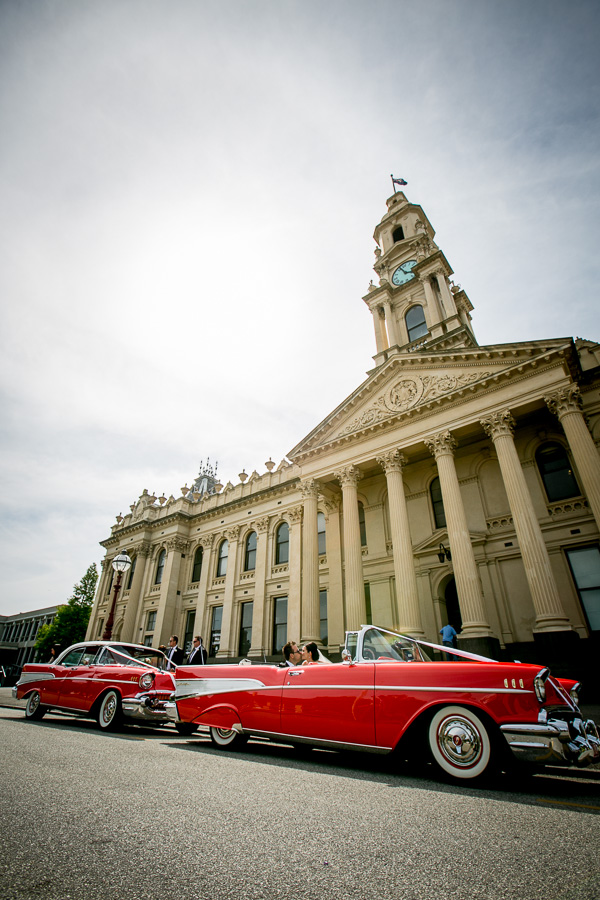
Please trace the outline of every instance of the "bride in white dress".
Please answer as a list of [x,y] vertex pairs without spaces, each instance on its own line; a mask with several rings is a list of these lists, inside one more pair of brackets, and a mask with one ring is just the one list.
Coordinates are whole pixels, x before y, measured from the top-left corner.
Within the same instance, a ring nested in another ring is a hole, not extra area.
[[330,660],[321,652],[315,642],[309,642],[303,646],[301,653],[302,657],[302,665],[314,665],[318,664],[325,665],[332,664]]

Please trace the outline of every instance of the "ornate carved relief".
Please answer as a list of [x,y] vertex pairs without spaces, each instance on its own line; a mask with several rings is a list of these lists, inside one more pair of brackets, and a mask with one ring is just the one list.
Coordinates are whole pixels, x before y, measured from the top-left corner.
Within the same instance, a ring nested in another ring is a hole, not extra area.
[[301,482],[300,487],[301,492],[303,499],[313,498],[317,498],[318,496],[320,486],[318,481],[312,479],[308,479]]
[[343,468],[334,473],[334,477],[339,481],[342,487],[349,485],[356,487],[361,477],[361,472],[355,467],[351,465]]
[[553,517],[567,516],[589,511],[589,505],[586,499],[582,498],[581,499],[565,501],[553,504],[547,507],[548,514]]
[[580,412],[582,409],[582,400],[579,387],[574,384],[569,386],[544,397],[546,403],[551,412],[557,416],[559,420],[566,414],[574,412]]
[[270,517],[266,516],[255,521],[253,524],[259,534],[265,533],[268,529],[269,525],[269,518]]
[[445,375],[439,376],[427,375],[421,376],[417,375],[405,376],[396,382],[366,410],[343,429],[338,436],[342,436],[372,425],[384,420],[396,414],[405,412],[418,406],[467,387],[475,382],[491,376],[492,372],[472,372],[459,375]]
[[289,509],[287,512],[290,524],[294,525],[302,522],[303,516],[303,506],[300,505]]
[[231,542],[237,541],[239,536],[240,530],[240,526],[233,526],[225,530],[225,534],[228,540]]
[[386,475],[390,472],[402,472],[402,469],[406,462],[404,455],[398,450],[391,450],[377,457],[377,461],[383,469]]
[[174,550],[178,552],[185,553],[189,547],[189,542],[182,539],[183,538],[175,537],[167,541],[167,548],[169,551]]
[[211,534],[200,537],[200,543],[205,550],[212,548],[213,543],[214,539],[214,534]]

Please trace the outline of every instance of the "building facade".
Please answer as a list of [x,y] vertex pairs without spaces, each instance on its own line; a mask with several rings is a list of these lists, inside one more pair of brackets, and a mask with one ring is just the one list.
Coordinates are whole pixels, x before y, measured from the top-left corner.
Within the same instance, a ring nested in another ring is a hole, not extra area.
[[21,613],[10,616],[0,616],[0,664],[5,670],[14,666],[22,667],[25,663],[40,661],[35,658],[36,654],[35,645],[39,630],[42,625],[51,624],[55,618],[58,608],[54,606],[25,613]]
[[493,656],[563,662],[592,658],[600,630],[600,344],[571,337],[479,347],[471,321],[472,306],[465,292],[451,281],[452,269],[435,241],[435,232],[422,209],[399,191],[387,200],[387,210],[374,232],[376,285],[372,281],[364,301],[373,319],[376,353],[366,380],[280,462],[222,487],[209,465],[179,497],[157,498],[145,491],[102,543],[106,553],[87,638],[101,637],[113,598],[111,560],[124,549],[134,562],[116,602],[114,636],[158,646],[176,632],[185,643],[200,632],[215,660],[273,657],[287,639],[315,640],[335,657],[347,629],[372,622],[436,642],[440,627],[448,621],[460,632],[459,646]]

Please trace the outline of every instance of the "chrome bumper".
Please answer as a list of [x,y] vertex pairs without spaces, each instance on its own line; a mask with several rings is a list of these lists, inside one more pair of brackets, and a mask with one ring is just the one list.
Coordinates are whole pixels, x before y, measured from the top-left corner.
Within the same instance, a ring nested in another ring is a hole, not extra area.
[[166,709],[168,701],[158,698],[151,693],[141,693],[133,697],[123,698],[122,703],[122,709],[124,716],[138,720],[167,723],[173,720],[168,716]]
[[542,709],[539,723],[509,724],[501,726],[501,730],[511,750],[516,758],[529,763],[562,765],[584,767],[600,761],[600,738],[596,724],[591,719],[585,720],[576,714],[566,718],[545,717]]

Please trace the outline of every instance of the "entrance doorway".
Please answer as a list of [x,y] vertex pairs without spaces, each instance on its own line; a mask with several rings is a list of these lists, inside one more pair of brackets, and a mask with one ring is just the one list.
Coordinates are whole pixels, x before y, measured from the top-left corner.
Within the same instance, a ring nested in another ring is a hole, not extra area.
[[460,633],[462,629],[462,619],[458,599],[455,580],[452,576],[446,586],[444,596],[446,607],[448,622],[454,628],[457,633]]

